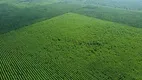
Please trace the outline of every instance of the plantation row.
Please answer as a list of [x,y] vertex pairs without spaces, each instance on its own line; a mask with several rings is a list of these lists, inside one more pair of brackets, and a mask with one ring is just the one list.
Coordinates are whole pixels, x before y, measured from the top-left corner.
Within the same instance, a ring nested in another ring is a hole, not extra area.
[[6,34],[0,35],[1,40],[0,41],[1,46],[0,47],[1,65],[1,75],[3,80],[10,79],[22,80],[23,79],[36,79],[36,80],[40,79],[44,80],[45,79],[51,79],[56,80],[60,79],[83,80],[111,80],[109,79],[115,80],[122,79],[129,80],[138,79],[142,79],[141,74],[142,65],[141,62],[141,51],[142,29],[138,29],[133,27],[126,26],[115,23],[100,20],[72,13],[68,13],[54,18],[25,27],[15,31],[10,32]]

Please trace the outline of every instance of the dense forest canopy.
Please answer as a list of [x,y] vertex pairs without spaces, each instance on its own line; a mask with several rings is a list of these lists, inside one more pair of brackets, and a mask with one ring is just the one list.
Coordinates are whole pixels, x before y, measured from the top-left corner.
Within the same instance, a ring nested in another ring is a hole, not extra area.
[[[142,2],[141,0],[1,0],[0,3],[0,33],[4,33],[10,31],[14,29],[18,29],[19,28],[42,20],[51,18],[54,16],[55,16],[68,12],[73,12],[101,19],[116,22],[122,23],[128,25],[135,27],[142,27],[142,4],[141,6]],[[10,24],[7,24],[8,23]]]
[[142,0],[86,0],[86,2],[84,3],[89,4],[95,5],[93,4],[98,5],[100,5],[114,7],[127,9],[138,10],[142,10],[142,6],[141,3],[142,5]]
[[142,10],[142,6],[141,3],[142,5],[142,0],[1,0],[0,3],[12,3],[16,4],[21,3],[43,3],[41,2],[46,3],[61,2],[75,3],[76,5],[76,3],[81,4],[95,5],[99,5],[106,6],[115,7],[127,9],[140,10]]

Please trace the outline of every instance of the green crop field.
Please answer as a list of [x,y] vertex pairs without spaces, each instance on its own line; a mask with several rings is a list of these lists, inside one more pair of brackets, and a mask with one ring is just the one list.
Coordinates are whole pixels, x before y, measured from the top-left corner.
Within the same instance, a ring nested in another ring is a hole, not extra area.
[[101,20],[72,13],[68,13],[63,15],[47,20],[22,28],[18,30],[12,31],[8,33],[0,35],[0,45],[1,67],[1,79],[4,80],[16,80],[14,79],[21,80],[35,80],[33,79],[42,80],[52,79],[55,80],[79,80],[77,79],[84,80],[141,80],[142,78],[142,50],[142,29],[139,29],[132,27],[116,23]]
[[142,4],[142,0],[0,0],[0,80],[142,80]]

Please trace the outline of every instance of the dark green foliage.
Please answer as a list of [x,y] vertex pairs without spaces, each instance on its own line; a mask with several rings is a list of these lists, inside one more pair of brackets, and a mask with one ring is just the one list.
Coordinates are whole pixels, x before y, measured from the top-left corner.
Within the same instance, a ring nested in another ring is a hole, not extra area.
[[125,10],[117,8],[104,7],[98,6],[84,6],[86,7],[82,7],[82,8],[75,11],[77,13],[84,14],[84,15],[97,18],[110,21],[115,22],[116,22],[128,25],[135,27],[142,28],[142,12],[137,11],[133,11]]
[[45,6],[36,6],[24,8],[18,8],[18,7],[6,4],[0,4],[0,17],[1,15],[0,20],[0,34],[2,33],[9,32],[9,31],[17,29],[31,24],[47,19],[49,19],[56,16],[63,14],[67,12],[69,12],[79,7],[79,6],[71,4],[57,3],[59,4],[52,4]]
[[116,8],[105,7],[97,6],[86,6],[82,7],[82,5],[76,4],[71,4],[63,2],[59,2],[61,3],[57,3],[45,5],[32,5],[32,3],[29,4],[33,6],[29,6],[31,7],[27,6],[27,8],[25,3],[25,7],[16,7],[21,5],[14,6],[10,4],[0,4],[0,23],[0,34],[3,33],[5,33],[19,28],[38,22],[47,19],[49,19],[56,16],[69,12],[74,12],[85,15],[98,18],[100,19],[107,20],[111,21],[125,24],[136,27],[142,27],[142,12],[135,11],[123,10]]
[[141,0],[87,0],[83,3],[90,5],[90,4],[93,5],[106,6],[118,8],[130,10],[142,10],[142,4],[141,6],[142,2]]

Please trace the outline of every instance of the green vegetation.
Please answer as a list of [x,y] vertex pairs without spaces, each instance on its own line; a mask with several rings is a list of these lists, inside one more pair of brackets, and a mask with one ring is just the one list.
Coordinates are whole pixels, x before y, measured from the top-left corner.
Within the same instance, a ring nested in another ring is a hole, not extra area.
[[59,4],[55,3],[57,4],[44,5],[38,6],[29,7],[25,7],[19,8],[15,6],[6,4],[0,4],[0,17],[1,15],[0,20],[0,34],[4,33],[20,28],[25,26],[28,25],[41,21],[46,19],[50,19],[51,18],[65,13],[68,12],[75,10],[76,8],[81,7],[73,4],[57,3]]
[[74,12],[78,13],[88,16],[98,18],[104,20],[106,20],[114,22],[126,24],[134,27],[142,28],[142,12],[136,11],[127,10],[116,8],[107,7],[97,6],[85,6],[83,7],[78,9]]
[[[79,4],[81,2],[75,0],[71,2],[71,1],[68,2],[65,0],[66,2],[60,0],[56,0],[52,1],[52,0],[47,1],[43,0],[37,1],[39,0],[12,0],[14,1],[8,0],[1,0],[0,3],[0,34],[6,33],[13,30],[18,29],[25,26],[30,25],[37,22],[42,21],[46,19],[50,19],[51,18],[68,12],[72,12],[88,16],[93,17],[104,20],[106,20],[119,23],[124,24],[135,27],[142,28],[142,11],[128,10],[112,7],[103,7],[99,5],[98,6],[96,5],[94,6],[86,4],[83,5]],[[75,3],[76,1],[76,4],[72,4]]]
[[141,6],[142,2],[141,0],[86,0],[85,3],[86,4],[90,4],[88,5],[92,4],[93,5],[106,6],[118,8],[130,10],[139,10],[137,11],[141,10],[142,12],[142,4]]
[[14,5],[18,7],[29,7],[42,5],[53,4],[53,3],[62,2],[59,0],[0,0],[0,3],[3,4],[3,3],[10,4]]
[[81,15],[72,13],[68,13],[63,15],[28,26],[0,35],[0,59],[1,63],[0,70],[0,75],[2,80],[48,80],[46,79],[53,80],[110,80],[141,80],[142,78],[142,29],[107,21],[105,21]]
[[142,4],[142,0],[0,0],[0,80],[142,80]]

